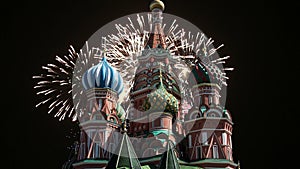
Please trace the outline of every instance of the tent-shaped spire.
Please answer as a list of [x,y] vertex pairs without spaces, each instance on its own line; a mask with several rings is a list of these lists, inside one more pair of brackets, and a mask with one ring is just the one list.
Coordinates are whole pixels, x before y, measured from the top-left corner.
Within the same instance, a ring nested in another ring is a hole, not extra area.
[[124,132],[123,135],[122,139],[119,145],[116,149],[116,153],[112,155],[111,159],[110,159],[106,168],[107,169],[116,169],[124,167],[132,169],[141,169],[141,167],[140,162],[139,162],[133,147],[131,142],[126,132]]
[[146,47],[155,48],[161,48],[165,49],[166,47],[165,37],[164,32],[162,26],[162,22],[163,18],[162,13],[165,7],[164,3],[162,1],[158,0],[154,0],[150,5],[150,9],[152,12],[152,20],[154,28],[153,27],[153,32],[150,33],[148,43],[147,41]]
[[173,143],[169,140],[168,139],[167,145],[167,149],[164,153],[162,157],[160,162],[160,166],[159,169],[180,169],[179,163],[178,162],[177,157],[172,146],[173,146]]

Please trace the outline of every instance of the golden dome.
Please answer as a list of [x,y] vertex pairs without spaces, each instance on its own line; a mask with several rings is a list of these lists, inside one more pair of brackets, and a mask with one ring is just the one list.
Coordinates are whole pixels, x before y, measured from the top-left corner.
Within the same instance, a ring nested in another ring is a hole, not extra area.
[[153,1],[152,1],[149,7],[150,7],[150,11],[151,11],[156,8],[161,9],[163,12],[165,7],[165,6],[163,2],[159,0],[155,0]]

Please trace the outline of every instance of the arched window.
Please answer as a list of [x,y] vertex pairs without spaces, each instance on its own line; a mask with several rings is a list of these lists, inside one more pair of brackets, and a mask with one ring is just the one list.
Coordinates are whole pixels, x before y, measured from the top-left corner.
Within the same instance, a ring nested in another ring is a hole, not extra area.
[[208,96],[208,102],[210,106],[213,102],[213,100],[212,96]]
[[218,146],[217,145],[213,145],[213,158],[219,158],[218,150]]

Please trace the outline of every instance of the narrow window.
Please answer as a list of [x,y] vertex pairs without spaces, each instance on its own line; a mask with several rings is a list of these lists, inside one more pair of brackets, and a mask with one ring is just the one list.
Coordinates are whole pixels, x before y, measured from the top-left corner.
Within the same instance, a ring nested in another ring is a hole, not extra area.
[[163,119],[160,119],[160,121],[161,125],[159,125],[163,128],[164,127],[164,123]]
[[90,131],[88,131],[87,134],[88,134],[87,141],[87,149],[90,149],[91,140],[92,136],[92,132]]
[[92,101],[90,101],[89,110],[92,111],[93,104]]
[[218,146],[217,145],[213,145],[213,158],[219,158],[218,153]]
[[227,133],[225,131],[223,134],[222,132],[222,137],[223,145],[227,145]]
[[198,146],[196,150],[197,151],[196,156],[197,159],[201,159],[202,157],[202,150],[201,146]]
[[97,151],[96,158],[100,158],[100,144],[98,143],[97,142],[96,147]]
[[207,136],[207,132],[202,132],[202,142],[204,145],[208,145]]
[[212,104],[212,96],[208,96],[209,100],[209,105]]
[[227,151],[227,155],[229,160],[232,160],[231,157],[230,151],[228,149]]
[[82,158],[83,160],[86,156],[86,150],[85,143],[82,143]]
[[199,96],[199,97],[200,104],[198,105],[202,105],[202,96]]
[[102,108],[102,99],[99,99],[99,105],[98,110],[101,110]]
[[99,157],[98,153],[99,155],[99,150],[98,149],[99,147],[97,143],[94,144],[93,153],[93,158],[97,158]]
[[80,160],[84,158],[83,155],[83,147],[84,149],[83,144],[82,142],[80,145],[80,150],[79,154],[80,152],[79,157]]
[[188,137],[189,147],[192,147],[192,138],[190,134]]

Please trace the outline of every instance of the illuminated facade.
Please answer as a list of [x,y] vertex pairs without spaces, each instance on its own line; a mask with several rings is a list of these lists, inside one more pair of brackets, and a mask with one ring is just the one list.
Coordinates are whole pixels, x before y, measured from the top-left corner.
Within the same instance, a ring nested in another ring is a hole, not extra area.
[[[234,162],[232,156],[232,119],[229,111],[220,105],[220,92],[221,88],[215,74],[209,70],[205,64],[200,61],[193,68],[190,76],[195,79],[192,89],[193,101],[182,98],[179,85],[177,84],[178,78],[173,70],[172,66],[176,61],[173,56],[166,47],[166,41],[162,26],[162,13],[164,6],[161,1],[156,0],[151,3],[150,8],[153,17],[154,31],[150,35],[144,50],[141,55],[137,57],[139,64],[138,71],[135,75],[133,87],[130,93],[130,108],[127,115],[117,100],[124,87],[122,77],[107,61],[104,56],[101,62],[88,70],[83,76],[82,81],[87,98],[86,112],[80,120],[81,133],[75,160],[70,162],[75,169],[102,168],[152,168],[229,168],[233,169],[239,167]],[[176,55],[183,55],[179,51]]]

